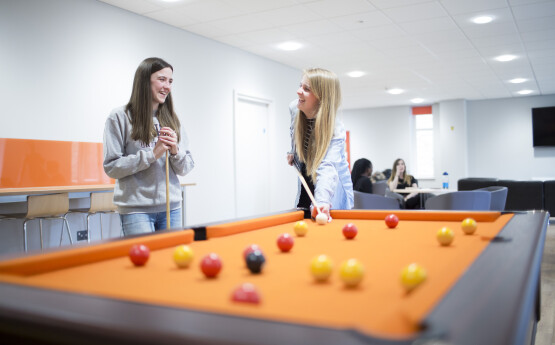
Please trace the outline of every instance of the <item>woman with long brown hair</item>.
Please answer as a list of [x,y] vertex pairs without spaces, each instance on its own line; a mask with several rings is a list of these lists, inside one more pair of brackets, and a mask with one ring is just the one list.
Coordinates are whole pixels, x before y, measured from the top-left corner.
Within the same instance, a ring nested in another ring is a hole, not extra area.
[[135,74],[131,96],[127,105],[112,110],[105,124],[104,137],[104,170],[108,176],[115,179],[114,200],[120,214],[125,235],[148,232],[166,228],[166,162],[165,155],[169,153],[169,183],[170,217],[171,227],[181,227],[181,193],[180,182],[177,175],[185,175],[195,166],[189,148],[187,136],[173,108],[171,92],[173,80],[173,66],[159,58],[146,58],[138,67]]

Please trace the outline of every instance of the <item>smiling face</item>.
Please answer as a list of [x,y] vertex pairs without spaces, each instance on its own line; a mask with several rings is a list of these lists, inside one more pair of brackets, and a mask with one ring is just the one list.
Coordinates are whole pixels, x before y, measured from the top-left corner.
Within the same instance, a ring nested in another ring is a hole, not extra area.
[[304,76],[297,91],[298,99],[298,109],[302,111],[309,120],[315,117],[318,110],[319,102],[316,96],[312,91],[308,78]]
[[150,80],[152,96],[153,110],[157,110],[159,105],[164,103],[168,95],[171,91],[173,80],[173,72],[170,67],[166,67],[152,74]]

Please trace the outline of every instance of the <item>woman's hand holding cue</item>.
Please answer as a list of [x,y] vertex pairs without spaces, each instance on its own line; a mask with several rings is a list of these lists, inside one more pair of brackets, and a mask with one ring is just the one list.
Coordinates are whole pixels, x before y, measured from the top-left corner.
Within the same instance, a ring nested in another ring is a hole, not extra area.
[[167,127],[162,127],[159,132],[158,140],[153,150],[156,159],[160,158],[165,152],[169,150],[169,152],[173,155],[177,154],[179,150],[177,140],[177,136],[175,132],[171,128]]

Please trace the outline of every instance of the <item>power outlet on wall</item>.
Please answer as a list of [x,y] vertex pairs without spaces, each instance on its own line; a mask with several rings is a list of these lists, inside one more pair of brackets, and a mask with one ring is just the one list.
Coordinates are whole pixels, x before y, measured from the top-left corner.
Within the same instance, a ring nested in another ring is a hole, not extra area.
[[88,235],[86,230],[81,230],[83,231],[77,231],[77,241],[87,240],[88,239]]

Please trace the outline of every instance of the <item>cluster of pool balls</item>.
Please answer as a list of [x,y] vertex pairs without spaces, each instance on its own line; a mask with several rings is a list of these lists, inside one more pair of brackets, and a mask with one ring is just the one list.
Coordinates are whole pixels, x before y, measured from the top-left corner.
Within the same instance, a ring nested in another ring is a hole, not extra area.
[[[362,280],[364,276],[364,266],[359,260],[352,258],[343,262],[340,267],[340,276],[346,287],[356,287]],[[416,263],[412,263],[401,270],[401,283],[407,291],[410,291],[426,280],[427,273],[423,267]],[[322,254],[313,258],[310,263],[310,271],[315,280],[319,282],[325,282],[331,276],[334,264],[330,257]],[[258,274],[262,272],[266,259],[260,247],[254,243],[243,250],[243,257],[246,265],[251,273]],[[207,278],[216,278],[222,268],[222,261],[216,253],[209,253],[203,257],[200,263],[200,269]],[[245,283],[233,290],[232,299],[236,301],[255,303],[260,303],[260,297],[253,284]],[[181,268],[187,268],[193,260],[194,254],[191,248],[186,245],[179,245],[174,249],[173,258],[176,265]],[[135,266],[144,266],[149,259],[150,251],[148,247],[142,244],[134,244],[129,251],[129,258]],[[294,247],[294,238],[288,233],[283,233],[277,237],[277,246],[283,252],[288,252]],[[449,227],[443,227],[436,234],[438,242],[443,246],[448,246],[454,241],[454,233]],[[473,234],[477,228],[477,222],[471,218],[465,218],[460,225],[465,234]],[[358,228],[352,223],[348,223],[342,229],[343,236],[350,241],[358,235]],[[297,236],[302,237],[308,233],[308,224],[304,221],[297,221],[294,226],[294,231]],[[385,217],[385,224],[392,229],[396,228],[399,222],[398,215],[390,214]],[[325,223],[318,222],[322,225],[328,222],[327,215]]]

